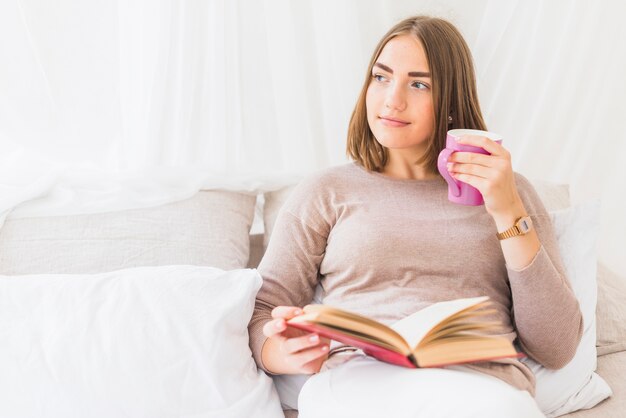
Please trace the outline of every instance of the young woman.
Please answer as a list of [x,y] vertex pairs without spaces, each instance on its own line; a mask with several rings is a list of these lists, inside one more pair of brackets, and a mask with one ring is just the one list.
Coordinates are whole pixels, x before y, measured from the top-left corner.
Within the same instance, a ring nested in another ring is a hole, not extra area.
[[[484,148],[492,155],[458,152],[450,158],[449,170],[456,179],[476,187],[484,197],[484,206],[463,206],[447,201],[447,184],[436,169],[437,156],[445,145],[446,130],[460,128],[486,130],[479,106],[471,54],[459,31],[447,21],[418,15],[398,23],[381,39],[369,64],[366,79],[349,125],[347,153],[355,162],[322,171],[298,185],[279,214],[269,246],[258,268],[264,280],[249,328],[253,354],[259,366],[271,374],[316,374],[319,379],[334,368],[347,368],[354,360],[333,367],[346,348],[317,336],[286,330],[285,320],[302,313],[300,307],[312,301],[317,284],[321,284],[323,303],[353,311],[389,324],[435,302],[466,297],[488,295],[496,308],[495,318],[504,324],[503,335],[516,343],[523,352],[548,368],[560,369],[573,357],[584,328],[578,303],[565,276],[550,219],[534,189],[524,177],[512,171],[510,155],[504,147],[484,137],[469,136],[461,138],[464,143]],[[500,383],[508,406],[524,416],[541,416],[532,396],[535,382],[531,371],[518,359],[512,359],[447,368],[443,382],[458,379],[470,394],[474,386],[466,377],[491,379]],[[444,370],[406,369],[416,388],[426,380],[434,383]],[[520,218],[531,217],[533,228],[524,234],[506,238],[496,235],[512,228]],[[474,393],[471,397],[479,407],[493,408],[493,394]],[[387,396],[377,391],[377,395],[362,396],[363,403]],[[462,416],[466,404],[451,414]],[[420,398],[416,392],[410,402]]]

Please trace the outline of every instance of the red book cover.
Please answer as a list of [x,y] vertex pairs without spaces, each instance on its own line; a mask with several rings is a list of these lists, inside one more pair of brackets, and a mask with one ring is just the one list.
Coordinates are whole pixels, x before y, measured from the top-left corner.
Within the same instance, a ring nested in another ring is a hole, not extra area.
[[344,334],[336,330],[316,324],[308,323],[291,323],[287,322],[288,326],[303,330],[309,332],[318,334],[321,336],[334,340],[362,349],[365,353],[382,361],[400,366],[412,368],[416,368],[409,358],[404,355],[361,339]]

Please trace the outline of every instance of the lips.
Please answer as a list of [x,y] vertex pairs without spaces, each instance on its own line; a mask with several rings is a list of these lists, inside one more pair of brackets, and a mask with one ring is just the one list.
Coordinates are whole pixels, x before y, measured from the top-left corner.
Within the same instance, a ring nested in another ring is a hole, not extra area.
[[408,125],[411,123],[400,119],[386,116],[379,116],[381,123],[387,126],[394,127],[403,127]]

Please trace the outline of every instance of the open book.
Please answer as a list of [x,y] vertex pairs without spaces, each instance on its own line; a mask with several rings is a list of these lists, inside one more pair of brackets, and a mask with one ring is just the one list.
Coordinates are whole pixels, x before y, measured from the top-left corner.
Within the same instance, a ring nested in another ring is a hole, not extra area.
[[501,322],[484,321],[484,316],[496,312],[492,309],[483,309],[490,304],[487,296],[435,303],[389,326],[383,324],[363,316],[326,305],[308,305],[304,307],[304,313],[287,321],[288,326],[311,332],[362,349],[365,353],[382,361],[411,368],[424,367],[439,367],[447,365],[493,360],[510,357],[518,358],[526,355],[517,352],[510,341],[503,337],[488,335],[489,331],[500,330]]

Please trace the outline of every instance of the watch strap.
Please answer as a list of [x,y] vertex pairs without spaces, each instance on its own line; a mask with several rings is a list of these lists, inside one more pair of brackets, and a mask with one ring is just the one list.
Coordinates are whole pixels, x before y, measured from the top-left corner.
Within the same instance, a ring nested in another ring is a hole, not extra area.
[[525,216],[517,219],[514,225],[510,228],[500,233],[496,234],[498,239],[501,240],[525,234],[529,232],[532,226],[529,216]]

